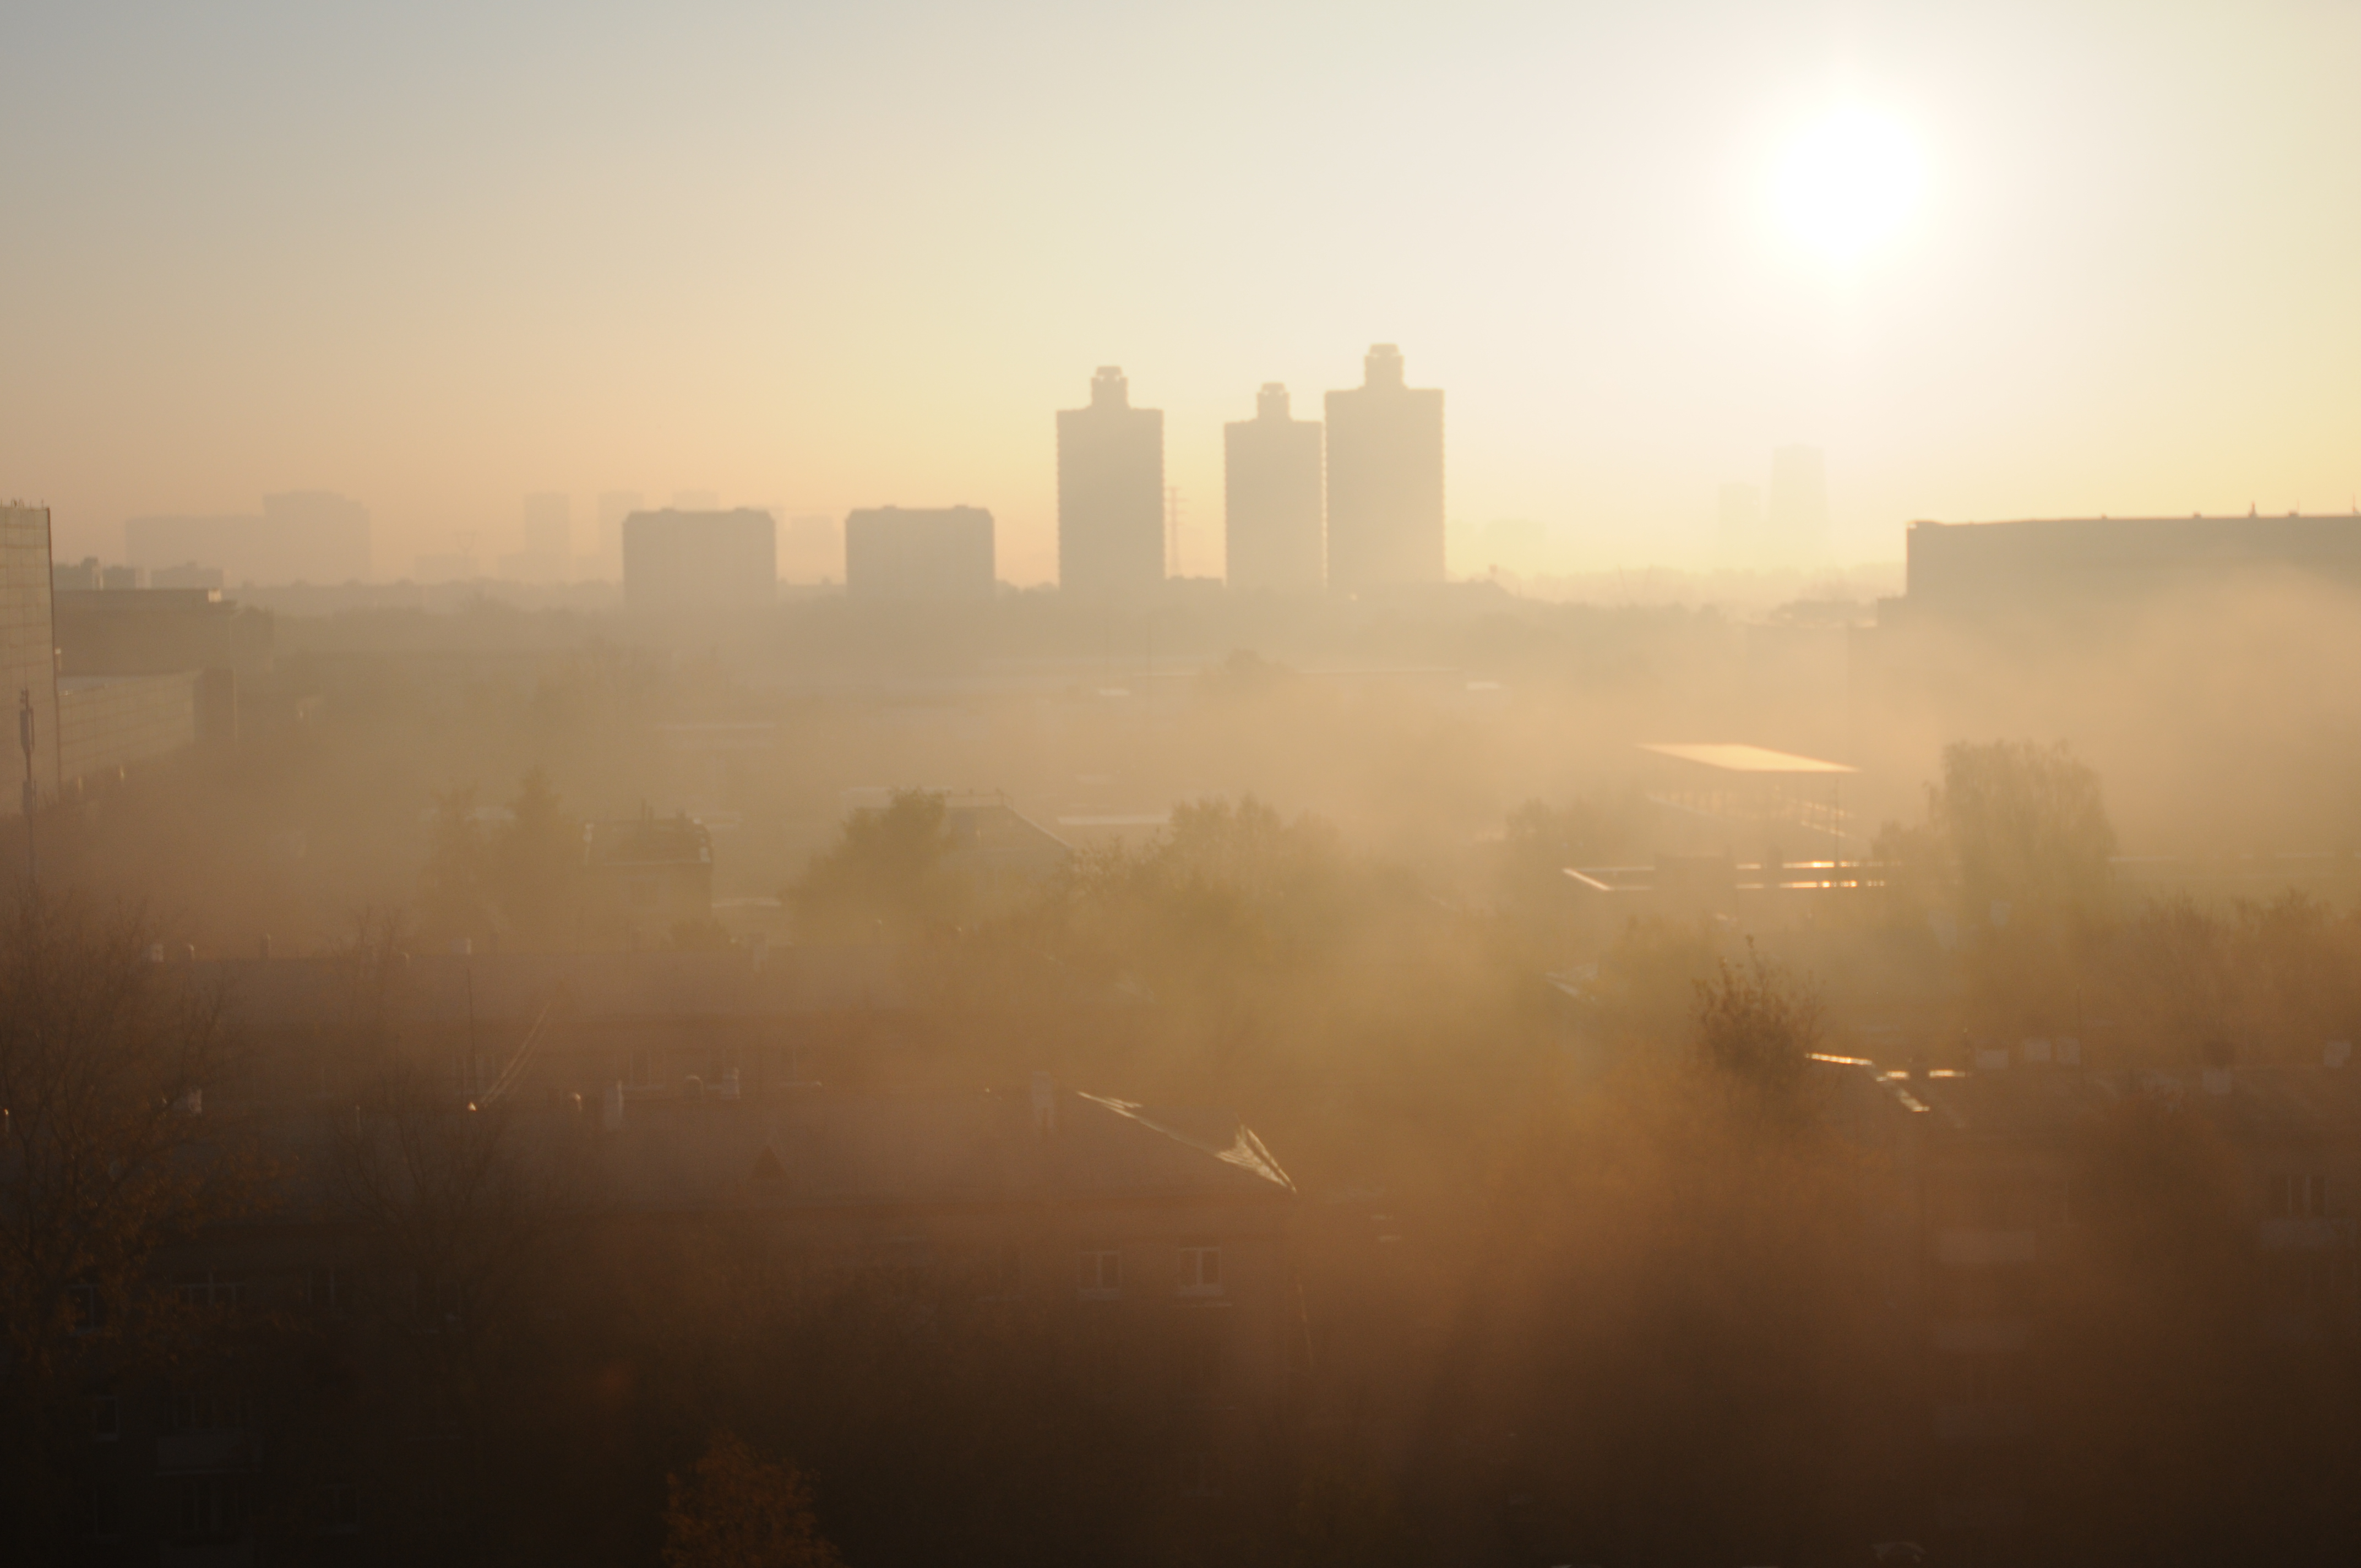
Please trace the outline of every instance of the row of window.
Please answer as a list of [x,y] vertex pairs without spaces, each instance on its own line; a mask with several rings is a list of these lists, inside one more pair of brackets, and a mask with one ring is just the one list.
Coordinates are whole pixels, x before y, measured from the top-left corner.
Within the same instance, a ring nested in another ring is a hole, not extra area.
[[[1122,1296],[1124,1286],[1124,1255],[1119,1245],[1110,1243],[1085,1243],[1078,1253],[1078,1289],[1083,1299],[1111,1299]],[[1215,1296],[1223,1293],[1220,1246],[1210,1240],[1196,1239],[1184,1242],[1179,1249],[1178,1293],[1184,1296]]]

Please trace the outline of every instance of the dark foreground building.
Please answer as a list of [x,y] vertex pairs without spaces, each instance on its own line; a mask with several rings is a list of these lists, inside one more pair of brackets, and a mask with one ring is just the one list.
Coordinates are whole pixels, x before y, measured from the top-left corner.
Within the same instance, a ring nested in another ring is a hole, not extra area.
[[160,1262],[182,1320],[170,1365],[130,1363],[88,1379],[89,1434],[73,1448],[75,1533],[82,1562],[185,1564],[653,1560],[665,1464],[684,1465],[717,1425],[792,1453],[821,1493],[823,1523],[854,1562],[934,1541],[945,1551],[1014,1502],[998,1539],[1056,1542],[1101,1505],[1082,1476],[1119,1488],[1153,1517],[1219,1514],[1252,1488],[1290,1382],[1291,1183],[1249,1130],[1214,1111],[1147,1107],[1035,1082],[1010,1093],[874,1094],[704,1082],[694,1077],[555,1105],[382,1094],[277,1117],[264,1141],[284,1176],[271,1212],[175,1247]]

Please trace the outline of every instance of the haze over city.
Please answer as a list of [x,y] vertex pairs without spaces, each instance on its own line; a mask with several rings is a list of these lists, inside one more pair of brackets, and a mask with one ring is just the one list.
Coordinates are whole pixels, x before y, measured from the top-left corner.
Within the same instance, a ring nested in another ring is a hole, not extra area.
[[0,1563],[94,1568],[2096,1568],[2361,1562],[2361,289],[2353,6],[1889,5],[478,5],[15,6],[0,16]]
[[[513,549],[519,497],[563,490],[585,521],[599,491],[704,492],[797,516],[890,502],[991,507],[1011,582],[1054,576],[1049,410],[1072,405],[1093,365],[1123,364],[1142,403],[1167,410],[1185,571],[1219,575],[1220,428],[1273,380],[1304,399],[1353,383],[1367,342],[1400,342],[1418,382],[1451,390],[1453,570],[1483,573],[1481,530],[1502,520],[1540,525],[1540,570],[1709,565],[1717,485],[1764,479],[1773,447],[1806,443],[1828,453],[1834,559],[1894,562],[1908,519],[2346,509],[2361,394],[2342,372],[2361,324],[2340,260],[2360,237],[2341,89],[2361,27],[2348,7],[1709,5],[1202,7],[1154,15],[1075,6],[626,7],[175,8],[31,5],[0,22],[9,82],[0,166],[16,229],[1,309],[0,457],[18,492],[57,509],[61,553],[114,555],[126,517],[251,510],[263,492],[330,488],[372,509],[380,577],[474,535],[485,558]],[[1850,122],[1894,139],[1917,193],[1896,225],[1845,258],[1802,232],[1788,164],[1827,125]]]

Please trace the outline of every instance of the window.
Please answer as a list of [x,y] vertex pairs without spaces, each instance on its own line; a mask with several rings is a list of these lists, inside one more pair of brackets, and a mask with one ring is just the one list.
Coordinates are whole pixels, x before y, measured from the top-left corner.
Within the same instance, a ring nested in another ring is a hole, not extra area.
[[627,1056],[625,1078],[628,1084],[642,1088],[654,1082],[650,1053],[644,1048],[631,1050]]
[[84,1506],[84,1528],[90,1535],[103,1539],[119,1536],[123,1530],[124,1513],[121,1490],[116,1476],[101,1475],[93,1476],[88,1480]]
[[348,1281],[339,1269],[331,1266],[310,1270],[305,1284],[305,1303],[313,1310],[332,1317],[342,1316],[347,1305]]
[[111,1442],[119,1439],[121,1432],[119,1399],[114,1395],[99,1395],[93,1398],[91,1405],[92,1436],[95,1442]]
[[1079,1254],[1080,1264],[1078,1282],[1081,1295],[1086,1299],[1111,1299],[1120,1296],[1122,1288],[1122,1255],[1118,1247],[1110,1243],[1084,1244]]
[[173,1434],[232,1432],[244,1429],[246,1410],[243,1397],[235,1391],[217,1389],[200,1389],[177,1392],[169,1397],[166,1408],[166,1429]]
[[1210,1296],[1223,1293],[1220,1246],[1210,1239],[1184,1240],[1180,1250],[1179,1292],[1188,1296]]
[[2279,1173],[2268,1177],[2268,1205],[2269,1216],[2274,1219],[2317,1218],[2324,1216],[2327,1211],[2327,1178],[2322,1173]]
[[209,1272],[203,1276],[182,1281],[175,1288],[181,1305],[198,1309],[234,1309],[240,1301],[241,1287],[237,1282],[221,1278]]
[[213,1475],[192,1476],[180,1481],[173,1494],[171,1517],[177,1535],[185,1541],[225,1541],[244,1533],[244,1510],[235,1477]]
[[83,1284],[70,1287],[66,1293],[71,1315],[71,1332],[76,1334],[89,1333],[104,1325],[103,1305],[94,1286]]

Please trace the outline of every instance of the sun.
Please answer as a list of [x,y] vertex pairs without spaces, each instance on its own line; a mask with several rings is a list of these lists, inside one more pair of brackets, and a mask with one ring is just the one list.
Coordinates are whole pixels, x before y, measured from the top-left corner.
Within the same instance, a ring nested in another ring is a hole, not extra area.
[[1831,113],[1808,127],[1785,148],[1774,175],[1774,204],[1781,222],[1796,242],[1829,261],[1849,269],[1899,235],[1916,213],[1924,194],[1925,170],[1919,148],[1908,131],[1895,120],[1867,109],[1847,108]]

